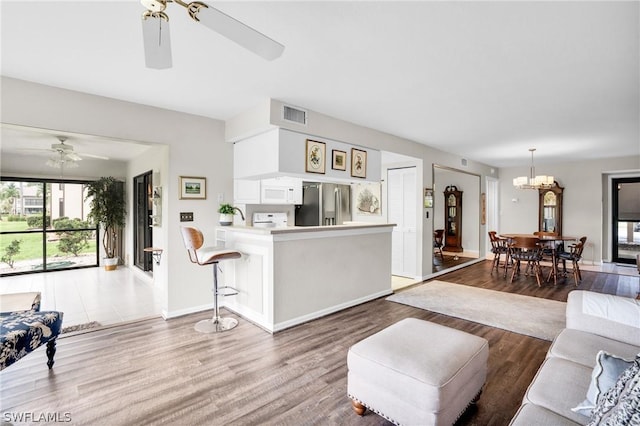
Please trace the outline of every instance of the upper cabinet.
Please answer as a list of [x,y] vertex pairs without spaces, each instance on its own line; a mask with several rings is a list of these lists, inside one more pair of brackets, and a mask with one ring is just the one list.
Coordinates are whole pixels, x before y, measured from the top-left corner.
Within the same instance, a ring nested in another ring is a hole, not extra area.
[[550,188],[539,189],[539,231],[548,232],[553,232],[562,235],[562,216],[563,192],[564,188],[559,186],[557,182],[554,182],[554,185]]
[[[357,182],[381,182],[381,155],[380,151],[356,145],[313,136],[284,129],[273,129],[260,134],[234,142],[234,179],[266,179],[284,176],[300,178],[304,180],[316,181],[352,183]],[[307,166],[308,152],[310,144],[306,140],[313,141],[318,148],[313,157],[323,166],[312,172]],[[352,170],[354,166],[352,162],[354,153],[358,154],[358,161],[353,161],[358,167],[357,173]]]
[[254,180],[234,179],[234,204],[260,204],[260,190],[261,188],[259,180]]

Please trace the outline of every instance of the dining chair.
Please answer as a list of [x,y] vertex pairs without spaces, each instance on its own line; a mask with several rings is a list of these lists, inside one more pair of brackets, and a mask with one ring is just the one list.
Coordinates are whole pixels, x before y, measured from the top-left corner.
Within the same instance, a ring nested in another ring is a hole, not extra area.
[[563,265],[563,272],[566,276],[566,262],[571,260],[572,264],[572,271],[575,285],[578,286],[580,281],[582,280],[581,273],[579,266],[579,262],[581,258],[584,247],[586,243],[587,237],[583,235],[576,244],[569,245],[569,251],[562,251],[557,254],[557,261],[562,261]]
[[434,252],[434,256],[438,251],[440,255],[442,260],[444,260],[443,255],[442,248],[444,245],[444,229],[436,229],[434,232],[434,238],[433,242]]
[[505,254],[505,265],[508,261],[508,252],[507,239],[499,238],[496,231],[489,231],[488,233],[490,241],[492,247],[491,250],[494,254],[494,258],[492,262],[491,274],[495,268],[497,273],[499,269],[500,259],[501,255]]
[[509,256],[514,263],[511,276],[510,283],[512,283],[515,275],[520,274],[521,268],[521,264],[524,260],[527,264],[524,274],[528,276],[529,271],[532,270],[536,277],[536,280],[539,287],[541,286],[540,271],[540,261],[542,254],[542,249],[539,243],[539,238],[534,236],[530,237],[515,237],[509,247]]

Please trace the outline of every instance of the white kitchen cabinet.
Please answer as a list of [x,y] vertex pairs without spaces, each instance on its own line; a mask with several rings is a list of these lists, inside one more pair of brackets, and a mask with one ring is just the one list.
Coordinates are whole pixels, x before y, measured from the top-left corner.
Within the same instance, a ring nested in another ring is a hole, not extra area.
[[234,204],[260,204],[260,200],[261,194],[260,190],[261,188],[261,184],[260,180],[256,180],[234,179]]

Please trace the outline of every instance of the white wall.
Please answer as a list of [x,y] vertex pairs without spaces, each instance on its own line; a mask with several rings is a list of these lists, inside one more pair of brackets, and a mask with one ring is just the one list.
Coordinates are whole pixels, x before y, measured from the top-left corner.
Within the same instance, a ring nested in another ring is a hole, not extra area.
[[[597,264],[607,257],[602,254],[607,252],[608,239],[605,231],[607,227],[607,190],[603,180],[603,175],[611,173],[624,173],[634,169],[640,176],[640,155],[631,157],[551,164],[536,167],[537,174],[553,175],[560,186],[564,187],[563,200],[563,234],[576,237],[587,236],[588,240],[583,255],[584,262]],[[538,190],[518,190],[511,183],[514,177],[528,174],[528,167],[500,168],[500,233],[531,233],[538,229]]]
[[[162,258],[163,266],[153,274],[155,278],[164,280],[167,284],[167,295],[164,313],[169,316],[191,312],[212,305],[211,283],[211,268],[195,266],[189,262],[179,231],[179,211],[193,212],[195,219],[192,225],[199,227],[204,231],[206,241],[213,241],[217,217],[217,194],[223,194],[226,201],[232,200],[232,145],[224,141],[224,122],[216,120],[33,83],[2,77],[2,121],[6,123],[148,143],[166,145],[168,150],[167,159],[160,171],[163,184],[163,196],[166,200],[163,210],[161,233],[164,252]],[[207,200],[179,200],[178,176],[201,176],[207,178]]]

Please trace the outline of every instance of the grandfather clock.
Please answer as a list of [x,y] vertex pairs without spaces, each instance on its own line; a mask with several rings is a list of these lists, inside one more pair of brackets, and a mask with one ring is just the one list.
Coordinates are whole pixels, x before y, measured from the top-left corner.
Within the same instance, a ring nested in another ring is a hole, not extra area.
[[458,190],[456,186],[452,185],[447,187],[444,192],[445,204],[445,245],[443,250],[451,252],[463,252],[462,241],[461,227],[462,221],[462,196],[463,192]]

